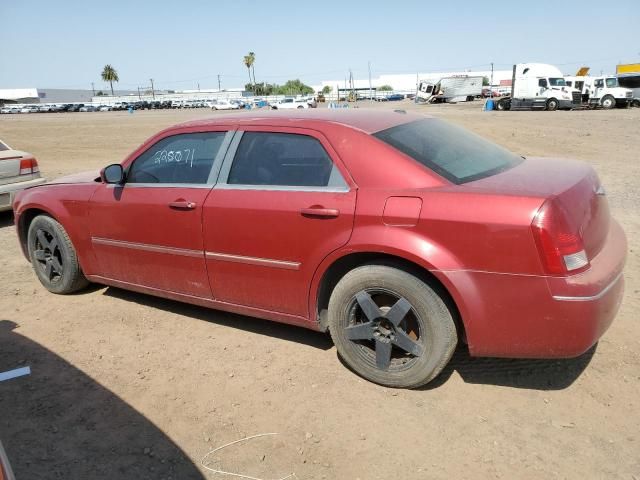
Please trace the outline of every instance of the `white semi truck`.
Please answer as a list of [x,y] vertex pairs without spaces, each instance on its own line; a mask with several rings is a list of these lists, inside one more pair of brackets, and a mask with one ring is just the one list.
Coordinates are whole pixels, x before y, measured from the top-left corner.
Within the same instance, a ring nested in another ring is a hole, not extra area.
[[536,109],[552,111],[559,109],[573,109],[581,106],[581,92],[567,85],[561,71],[553,65],[535,63],[522,63],[513,66],[511,95],[495,101],[496,110],[529,110]]

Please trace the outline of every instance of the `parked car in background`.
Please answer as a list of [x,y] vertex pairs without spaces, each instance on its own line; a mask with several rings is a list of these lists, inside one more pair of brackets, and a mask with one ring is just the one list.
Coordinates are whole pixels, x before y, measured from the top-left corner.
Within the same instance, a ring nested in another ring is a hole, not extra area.
[[12,109],[16,107],[7,106],[3,106],[5,107],[0,108],[0,114],[10,114]]
[[97,111],[103,112],[107,111],[111,111],[112,109],[112,107],[108,105],[101,105],[97,107]]
[[70,112],[79,112],[82,107],[84,107],[84,104],[80,103],[82,104],[71,104],[68,109],[67,111]]
[[233,103],[228,100],[215,100],[212,104],[211,108],[213,109],[211,110],[234,110],[239,109],[239,105],[235,103]]
[[92,105],[85,105],[79,108],[79,112],[95,112],[99,109],[96,106]]
[[386,98],[387,101],[397,101],[404,100],[404,98],[405,98],[403,94],[390,94],[392,95],[387,95]]
[[307,104],[312,108],[316,108],[317,106],[317,102],[315,97],[311,97],[307,98]]
[[40,176],[38,163],[34,156],[29,153],[12,149],[5,143],[0,140],[0,211],[11,210],[13,200],[16,193],[26,188],[44,183],[45,179]]
[[29,106],[25,106],[20,109],[20,113],[38,113],[39,109],[39,106],[35,105],[27,105]]
[[310,108],[306,98],[294,98],[288,97],[276,102],[271,105],[271,108],[275,110],[296,109],[305,109]]
[[330,332],[338,352],[347,365],[364,378],[391,387],[417,387],[433,380],[449,361],[459,341],[467,342],[471,356],[526,357],[572,357],[584,353],[602,336],[615,317],[623,295],[627,246],[624,232],[610,214],[607,199],[597,174],[589,164],[561,159],[523,158],[445,121],[416,114],[364,109],[324,110],[223,115],[170,127],[152,137],[123,161],[85,174],[78,174],[18,193],[13,205],[20,246],[43,287],[56,294],[76,292],[91,281],[200,305]]

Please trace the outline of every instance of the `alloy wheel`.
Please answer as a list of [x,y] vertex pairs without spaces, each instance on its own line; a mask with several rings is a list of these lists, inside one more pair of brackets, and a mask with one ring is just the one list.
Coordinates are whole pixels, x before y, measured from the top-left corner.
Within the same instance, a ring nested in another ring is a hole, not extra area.
[[38,229],[36,233],[35,247],[33,254],[42,271],[50,282],[56,282],[63,276],[64,269],[61,250],[57,238],[49,231],[42,229]]
[[420,325],[416,312],[408,300],[401,296],[390,291],[382,289],[375,290],[362,290],[355,295],[349,309],[349,326],[344,328],[345,337],[351,342],[356,352],[365,362],[383,371],[399,371],[408,368],[420,357],[425,353]]

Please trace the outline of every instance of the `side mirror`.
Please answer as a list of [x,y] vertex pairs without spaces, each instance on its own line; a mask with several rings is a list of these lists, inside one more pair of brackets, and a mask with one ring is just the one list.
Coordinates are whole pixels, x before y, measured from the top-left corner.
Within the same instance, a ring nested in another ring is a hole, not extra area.
[[106,167],[102,170],[100,175],[103,183],[110,184],[120,184],[124,183],[124,170],[121,164],[113,164]]

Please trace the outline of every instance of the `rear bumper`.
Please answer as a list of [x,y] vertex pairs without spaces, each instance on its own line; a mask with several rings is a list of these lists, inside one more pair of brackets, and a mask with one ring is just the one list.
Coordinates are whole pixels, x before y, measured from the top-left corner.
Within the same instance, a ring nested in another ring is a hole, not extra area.
[[14,198],[17,193],[27,188],[45,183],[46,179],[41,177],[21,182],[17,182],[3,185],[0,185],[0,211],[7,211],[12,209]]
[[622,272],[626,258],[627,246],[625,235],[620,226],[612,220],[609,235],[604,248],[591,262],[591,267],[586,271],[570,277],[551,277],[502,274],[483,272],[450,272],[449,279],[464,289],[458,292],[464,305],[461,310],[471,355],[522,358],[562,358],[579,356],[594,345],[610,326],[621,305],[624,291],[624,280]]

